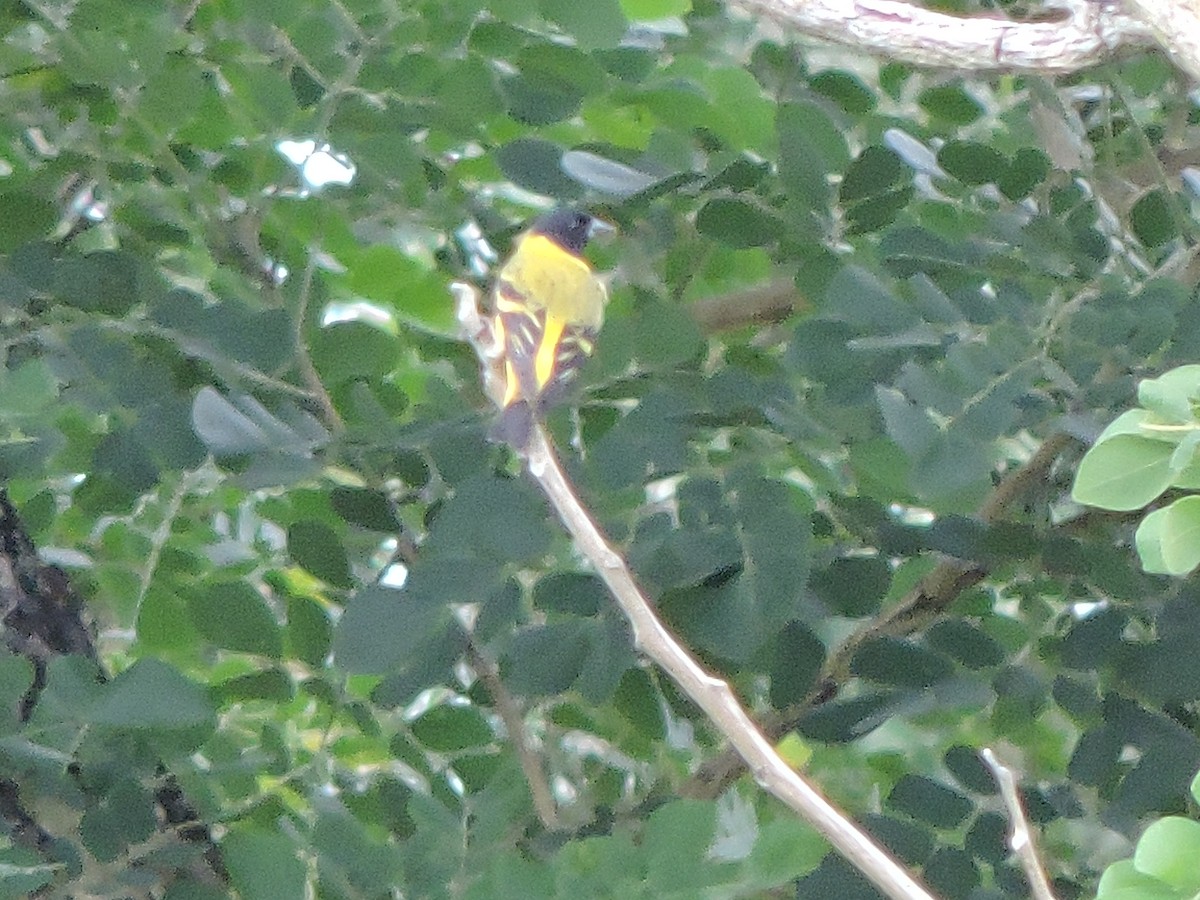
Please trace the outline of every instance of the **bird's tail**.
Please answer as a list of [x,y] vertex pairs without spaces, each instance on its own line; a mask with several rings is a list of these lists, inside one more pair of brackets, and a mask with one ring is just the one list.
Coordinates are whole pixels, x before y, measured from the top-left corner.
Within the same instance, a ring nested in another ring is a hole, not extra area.
[[496,443],[505,443],[518,453],[522,453],[528,448],[534,425],[534,411],[527,401],[516,401],[503,409],[488,433],[488,439]]

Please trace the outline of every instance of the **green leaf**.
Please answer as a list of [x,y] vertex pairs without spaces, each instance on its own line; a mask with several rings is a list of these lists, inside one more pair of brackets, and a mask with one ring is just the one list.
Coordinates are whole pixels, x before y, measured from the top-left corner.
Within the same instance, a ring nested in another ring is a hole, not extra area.
[[815,686],[816,679],[825,660],[825,646],[809,627],[799,622],[789,622],[778,634],[772,643],[770,650],[772,661],[769,671],[770,681],[769,697],[773,708],[782,709],[802,701]]
[[936,118],[949,125],[962,127],[976,121],[984,112],[983,108],[961,84],[948,84],[923,90],[918,97],[918,104]]
[[800,733],[811,739],[829,743],[839,743],[854,740],[879,727],[893,712],[899,695],[893,691],[876,691],[858,696],[849,700],[836,700],[820,705],[803,716],[799,726]]
[[34,685],[34,670],[31,662],[23,657],[6,653],[0,654],[0,722],[0,735],[5,735],[14,731],[19,725],[18,714],[22,706],[23,699]]
[[1000,643],[973,624],[962,619],[947,619],[936,623],[930,628],[927,637],[930,646],[946,654],[964,666],[971,669],[983,669],[1001,664],[1005,658],[1004,648]]
[[457,336],[458,329],[448,288],[442,277],[404,253],[390,246],[377,244],[367,248],[349,261],[349,286],[356,293],[367,299],[381,303],[403,323],[438,335]]
[[1194,864],[1200,852],[1200,823],[1177,816],[1169,816],[1150,824],[1139,839],[1132,861],[1138,870],[1163,882],[1190,896],[1200,891],[1200,872]]
[[851,662],[852,674],[884,684],[917,688],[927,688],[948,678],[954,671],[954,667],[945,657],[904,640],[885,637],[865,641],[856,652]]
[[153,795],[135,780],[130,778],[121,778],[92,805],[85,811],[79,826],[82,843],[94,857],[103,862],[112,862],[131,845],[143,842],[155,832],[157,825]]
[[982,761],[977,750],[957,744],[947,750],[943,758],[947,768],[961,785],[969,791],[979,794],[989,795],[997,793],[997,787],[990,771]]
[[712,803],[695,800],[674,800],[653,812],[647,821],[642,838],[642,845],[648,858],[647,889],[653,897],[701,889],[710,883],[714,874],[707,869],[713,864],[709,861],[708,851],[714,837],[716,822],[715,808]]
[[[1195,404],[1200,400],[1200,365],[1193,364],[1176,367],[1156,378],[1142,380],[1138,385],[1138,402],[1164,423],[1181,424],[1197,423]],[[1171,433],[1166,433],[1163,437],[1169,437]]]
[[1200,496],[1188,496],[1180,499],[1147,515],[1136,532],[1136,545],[1145,570],[1154,573],[1180,576],[1188,574],[1200,564]]
[[62,869],[62,863],[38,863],[35,856],[20,857],[20,862],[10,860],[21,851],[10,851],[0,855],[0,896],[8,900],[19,900],[36,895],[39,889],[51,883]]
[[968,896],[980,883],[980,875],[969,853],[957,847],[939,847],[925,864],[922,873],[923,882],[938,896]]
[[324,383],[329,384],[356,378],[369,378],[382,376],[396,367],[401,353],[401,344],[394,336],[370,324],[360,321],[346,321],[326,326],[317,332],[310,345],[312,361]]
[[1093,446],[1084,456],[1077,471],[1072,496],[1076,502],[1118,511],[1138,509],[1151,502],[1171,485],[1171,460],[1173,449],[1171,445],[1136,435],[1120,434]]
[[563,151],[561,147],[548,141],[532,138],[518,138],[502,146],[496,151],[495,160],[502,173],[513,183],[533,192],[564,199],[577,197],[580,193],[580,185],[564,172],[562,166]]
[[590,643],[579,622],[562,622],[524,628],[515,634],[501,662],[501,670],[504,682],[513,692],[526,697],[548,696],[560,693],[572,686],[580,675],[591,649]]
[[535,607],[543,610],[559,612],[580,616],[595,616],[609,601],[608,590],[596,576],[582,573],[560,572],[550,574],[539,580],[533,588],[532,600]]
[[1130,212],[1130,223],[1135,236],[1146,246],[1152,248],[1157,247],[1175,238],[1180,233],[1176,223],[1171,201],[1166,193],[1159,188],[1145,194],[1137,200]]
[[613,706],[637,731],[639,735],[647,741],[660,740],[665,732],[661,702],[661,694],[657,689],[645,669],[634,667],[624,672],[612,698]]
[[200,639],[187,606],[187,601],[172,590],[167,590],[151,585],[138,608],[137,630],[139,642],[147,649],[157,652],[194,646]]
[[295,562],[311,574],[334,587],[349,588],[354,584],[346,552],[337,533],[325,523],[310,520],[295,522],[288,528],[287,545],[289,554]]
[[888,436],[912,458],[922,458],[934,447],[940,436],[940,431],[927,410],[912,402],[897,389],[880,386],[876,390],[876,397]]
[[1018,735],[1033,722],[1046,706],[1048,698],[1047,686],[1029,669],[1013,664],[999,671],[993,681],[993,687],[997,696],[992,718],[993,726],[1000,731],[1008,730]]
[[615,0],[596,0],[586,3],[580,3],[573,0],[540,0],[540,7],[546,18],[555,22],[574,37],[579,47],[584,50],[617,47],[629,27],[620,3]]
[[828,98],[839,105],[846,114],[861,116],[874,110],[877,104],[875,95],[858,76],[845,71],[827,70],[814,74],[809,81],[809,87],[816,92]]
[[342,519],[349,523],[369,530],[393,534],[403,529],[389,496],[382,491],[365,488],[338,486],[331,491],[330,500],[333,508]]
[[442,753],[454,753],[491,744],[496,737],[483,715],[475,708],[442,704],[433,707],[411,723],[412,735],[431,751]]
[[361,813],[356,815],[342,803],[330,799],[317,802],[317,820],[312,833],[312,844],[320,863],[322,883],[345,885],[353,897],[383,896],[403,880],[400,850],[382,834],[374,831]]
[[193,729],[209,727],[213,724],[213,712],[204,689],[183,676],[173,667],[154,659],[143,659],[137,661],[105,687],[98,701],[87,712],[88,720],[95,725],[117,729]]
[[55,272],[54,291],[64,303],[86,310],[114,316],[122,315],[141,299],[143,276],[141,262],[132,254],[121,251],[99,251],[83,256],[70,256],[63,259]]
[[692,0],[620,0],[621,9],[627,18],[633,21],[649,21],[662,19],[674,16],[681,16],[689,12],[692,7]]
[[443,506],[424,548],[426,554],[470,557],[502,563],[518,563],[541,556],[549,546],[550,532],[543,501],[521,480],[480,475],[468,479],[458,486],[452,499]]
[[699,211],[696,218],[696,227],[702,233],[732,247],[740,249],[761,246],[776,242],[781,236],[783,226],[780,220],[771,212],[747,201],[733,198],[715,198],[707,202]]
[[285,644],[288,655],[297,658],[314,667],[322,666],[330,650],[332,630],[329,616],[320,604],[309,598],[289,596],[287,600],[287,623],[285,633]]
[[542,82],[536,73],[532,78],[517,73],[504,79],[500,85],[509,116],[517,122],[527,126],[545,126],[554,124],[577,115],[584,95],[574,86],[561,81]]
[[792,102],[779,106],[776,123],[779,145],[779,167],[780,177],[785,187],[794,198],[821,211],[827,206],[832,190],[827,176],[844,172],[850,162],[849,151],[841,130],[817,104]]
[[490,857],[486,871],[467,890],[464,900],[525,900],[530,897],[555,897],[554,876],[549,866],[526,859],[516,852],[505,854],[497,854]]
[[223,705],[241,702],[259,700],[276,704],[284,704],[290,702],[295,695],[293,683],[285,671],[274,668],[239,676],[223,681],[214,686],[214,696]]
[[964,141],[951,141],[940,149],[937,156],[938,162],[946,172],[965,184],[974,186],[997,182],[1005,176],[1008,168],[1008,161],[1005,156],[993,147],[988,145]]
[[994,179],[998,187],[1005,197],[1012,201],[1018,201],[1028,196],[1047,178],[1051,170],[1051,160],[1041,149],[1030,147],[1021,147],[1015,154],[1010,164]]
[[257,654],[278,660],[282,654],[282,635],[278,621],[260,593],[244,581],[216,581],[203,588],[189,599],[188,605],[193,624],[204,637],[215,645],[229,650]]
[[838,614],[848,616],[864,616],[877,612],[891,582],[891,572],[887,561],[880,557],[838,557],[827,568],[813,573],[811,584],[813,591]]
[[400,591],[373,585],[357,592],[349,601],[335,631],[333,649],[337,664],[348,672],[380,674],[393,669],[441,631],[450,619],[449,605],[422,602],[408,591]]
[[854,161],[846,171],[839,189],[839,199],[844,203],[884,194],[903,181],[907,174],[902,161],[892,150],[877,145],[873,145],[866,148]]
[[58,222],[60,210],[46,198],[31,194],[9,192],[0,194],[0,252],[8,253],[31,241],[48,236]]
[[1151,876],[1139,871],[1132,860],[1120,860],[1107,868],[1098,885],[1097,900],[1185,900],[1184,895],[1173,887]]
[[751,887],[757,886],[765,891],[796,878],[814,869],[819,863],[826,850],[824,843],[816,837],[814,830],[795,820],[786,817],[768,822],[761,826],[746,866]]
[[972,811],[973,805],[968,799],[948,786],[923,776],[906,775],[899,780],[884,802],[888,808],[905,813],[920,821],[928,823],[937,828],[953,828],[962,823]]
[[795,615],[808,578],[810,562],[811,525],[801,501],[802,494],[784,482],[758,476],[747,471],[730,478],[733,508],[738,518],[740,536],[745,563],[737,581],[750,595],[760,631],[759,640],[774,633]]
[[295,842],[284,834],[251,825],[236,823],[220,843],[223,862],[230,875],[230,880],[242,900],[278,900],[283,897],[303,897],[307,883],[306,864],[301,858]]

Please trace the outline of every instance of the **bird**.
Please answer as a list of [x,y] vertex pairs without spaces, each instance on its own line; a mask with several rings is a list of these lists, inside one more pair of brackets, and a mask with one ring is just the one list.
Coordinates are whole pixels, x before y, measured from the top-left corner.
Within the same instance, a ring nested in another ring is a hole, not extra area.
[[492,329],[502,353],[504,386],[500,414],[489,435],[493,441],[507,443],[519,452],[527,446],[535,421],[540,421],[545,411],[565,398],[582,365],[594,350],[608,297],[605,283],[582,254],[589,240],[598,233],[613,230],[609,224],[575,207],[559,207],[539,217],[516,241],[512,253],[496,274],[492,290]]

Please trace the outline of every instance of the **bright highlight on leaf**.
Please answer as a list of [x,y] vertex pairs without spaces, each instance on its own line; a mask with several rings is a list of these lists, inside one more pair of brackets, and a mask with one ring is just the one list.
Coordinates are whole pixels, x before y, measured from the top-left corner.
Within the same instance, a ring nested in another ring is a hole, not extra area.
[[277,152],[296,168],[302,181],[299,197],[307,197],[320,191],[329,185],[350,185],[357,172],[357,168],[344,153],[334,151],[328,143],[318,144],[315,140],[307,139],[301,141],[281,140],[276,145]]

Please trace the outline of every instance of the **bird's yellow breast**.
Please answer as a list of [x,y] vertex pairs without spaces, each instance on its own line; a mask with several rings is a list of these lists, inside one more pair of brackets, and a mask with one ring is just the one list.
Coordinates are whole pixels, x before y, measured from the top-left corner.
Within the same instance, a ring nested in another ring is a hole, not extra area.
[[586,260],[566,250],[543,235],[531,233],[520,238],[515,252],[500,273],[500,279],[510,284],[523,298],[530,310],[543,310],[568,325],[598,330],[602,324],[604,308],[607,297],[605,287]]

